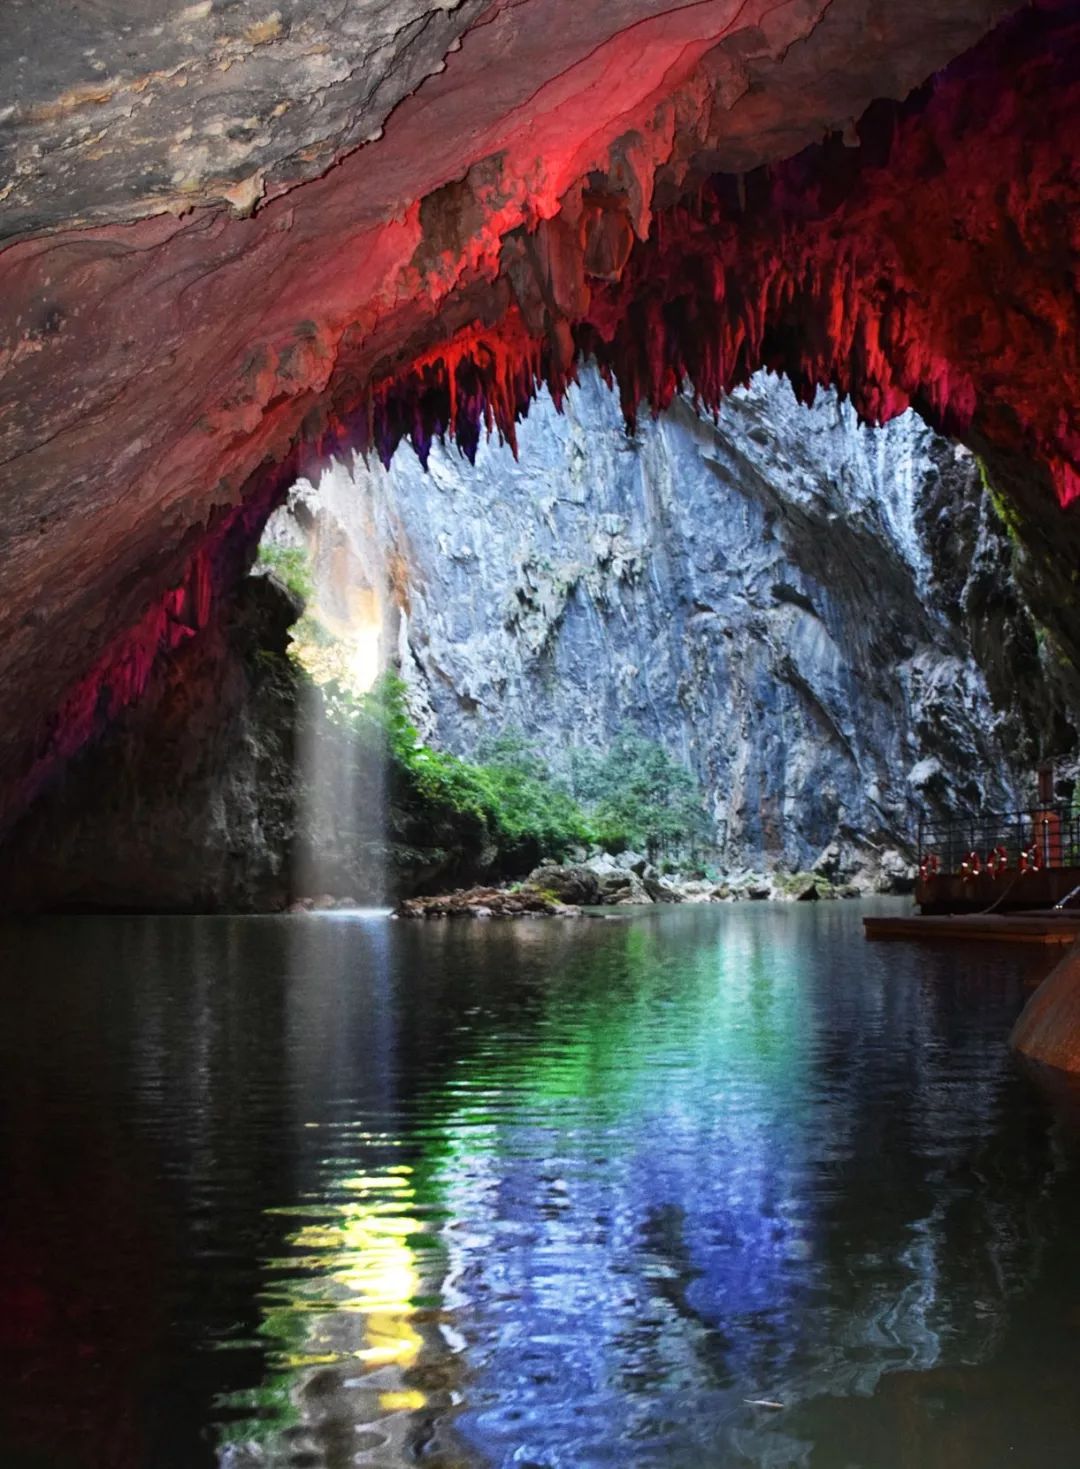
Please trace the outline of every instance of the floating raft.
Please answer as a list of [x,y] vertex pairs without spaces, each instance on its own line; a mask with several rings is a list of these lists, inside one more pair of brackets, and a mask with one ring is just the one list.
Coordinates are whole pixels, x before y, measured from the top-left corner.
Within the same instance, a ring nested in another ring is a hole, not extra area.
[[1005,943],[1070,944],[1080,938],[1080,913],[1050,910],[1007,913],[892,916],[865,917],[863,921],[866,939],[915,939],[979,941],[988,940]]

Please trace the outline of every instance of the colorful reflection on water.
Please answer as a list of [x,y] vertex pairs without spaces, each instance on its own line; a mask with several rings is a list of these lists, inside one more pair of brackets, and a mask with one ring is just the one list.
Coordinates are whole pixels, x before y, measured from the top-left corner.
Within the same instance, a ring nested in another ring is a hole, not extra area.
[[[140,926],[120,964],[87,977],[105,1030],[94,1062],[85,1028],[58,1032],[65,1064],[83,1066],[81,1089],[124,1098],[133,1146],[153,1151],[175,1185],[155,1205],[180,1233],[143,1288],[180,1304],[171,1329],[136,1320],[156,1371],[137,1404],[143,1435],[112,1456],[119,1469],[142,1464],[438,1466],[638,1466],[795,1469],[950,1469],[1068,1463],[1075,1426],[1069,1383],[1080,1366],[1080,1141],[1069,1096],[1048,1097],[1011,1062],[1002,1040],[1044,958],[864,945],[854,906],[687,910],[599,923],[408,927],[381,920]],[[40,1424],[28,1398],[15,1424],[28,1442]],[[77,1131],[86,1106],[63,1108],[53,1127]],[[32,1346],[48,1381],[48,1336]],[[46,963],[39,940],[25,962]]]

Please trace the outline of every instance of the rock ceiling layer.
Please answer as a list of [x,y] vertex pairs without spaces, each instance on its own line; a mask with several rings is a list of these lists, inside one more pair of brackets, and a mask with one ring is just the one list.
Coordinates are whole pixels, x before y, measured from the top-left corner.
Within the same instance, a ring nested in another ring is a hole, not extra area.
[[[888,417],[912,400],[940,425],[1046,466],[1064,501],[1076,491],[1080,446],[1070,415],[1077,381],[1075,164],[1077,6],[1040,3],[977,44],[1009,5],[937,0],[897,7],[870,0],[612,0],[600,7],[554,0],[277,4],[9,0],[0,19],[0,158],[0,486],[4,507],[0,674],[16,695],[0,745],[0,785],[12,814],[56,765],[143,687],[156,657],[203,626],[216,591],[236,573],[286,480],[320,454],[370,444],[386,454],[404,431],[418,444],[451,427],[467,445],[484,417],[508,433],[540,373],[558,390],[583,351],[617,372],[629,411],[640,394],[661,407],[688,371],[708,402],[763,362],[789,372],[801,392],[837,380],[869,418]],[[968,48],[976,47],[902,107],[869,104],[910,90]]]

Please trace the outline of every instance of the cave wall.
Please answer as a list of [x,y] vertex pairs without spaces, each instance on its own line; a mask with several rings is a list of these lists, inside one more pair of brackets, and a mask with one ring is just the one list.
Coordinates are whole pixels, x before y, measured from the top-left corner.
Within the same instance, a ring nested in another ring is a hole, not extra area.
[[291,896],[293,847],[297,829],[297,747],[298,671],[286,655],[289,628],[301,607],[275,580],[262,577],[242,580],[197,639],[189,639],[156,665],[141,701],[116,716],[103,739],[78,754],[0,846],[0,911],[261,912],[283,908]]
[[809,867],[830,844],[844,869],[875,868],[912,837],[920,808],[938,815],[1015,806],[1033,771],[1040,711],[1067,707],[1015,588],[1013,547],[994,511],[972,455],[936,436],[912,413],[877,431],[860,428],[850,407],[826,393],[812,409],[798,405],[787,383],[763,374],[724,401],[715,425],[683,399],[627,437],[616,397],[591,370],[566,397],[561,415],[543,395],[519,430],[519,455],[482,443],[473,468],[454,450],[432,449],[426,474],[404,446],[387,473],[376,464],[334,467],[315,487],[303,481],[268,525],[268,540],[306,545],[316,565],[316,587],[369,586],[383,606],[385,653],[400,665],[420,727],[436,744],[472,756],[500,730],[522,731],[558,769],[571,746],[605,748],[624,725],[657,739],[694,769],[704,789],[726,865]]
[[[615,368],[631,414],[641,396],[662,407],[690,376],[709,402],[763,363],[784,368],[802,392],[835,381],[871,420],[916,404],[937,424],[981,448],[1006,494],[1025,501],[1024,536],[1051,557],[1045,622],[1070,662],[1078,654],[1069,573],[1079,547],[1075,514],[1058,512],[1077,487],[1076,157],[1063,146],[1080,117],[1077,4],[1040,0],[978,39],[1012,7],[952,0],[894,8],[864,0],[578,6],[539,3],[409,8],[400,31],[312,32],[314,6],[286,4],[267,30],[251,6],[144,4],[75,8],[98,23],[98,61],[80,44],[45,66],[48,19],[27,3],[4,7],[2,56],[16,59],[5,123],[14,166],[0,206],[0,456],[6,517],[0,626],[0,675],[21,694],[0,742],[0,788],[7,822],[71,755],[144,691],[156,660],[207,621],[239,571],[219,542],[238,515],[249,539],[297,469],[351,444],[370,443],[388,456],[406,433],[421,452],[447,428],[469,447],[485,419],[508,433],[542,376],[559,396],[581,351]],[[99,208],[74,189],[71,167],[110,179]]]
[[317,689],[289,653],[292,629],[303,610],[303,600],[273,574],[243,577],[203,630],[157,661],[141,700],[120,712],[98,740],[79,752],[0,843],[0,913],[253,913],[282,911],[296,900],[313,900],[321,907],[384,903],[417,892],[524,874],[542,855],[538,850],[506,853],[481,818],[433,800],[406,767],[387,761],[380,737],[362,739],[328,712]]

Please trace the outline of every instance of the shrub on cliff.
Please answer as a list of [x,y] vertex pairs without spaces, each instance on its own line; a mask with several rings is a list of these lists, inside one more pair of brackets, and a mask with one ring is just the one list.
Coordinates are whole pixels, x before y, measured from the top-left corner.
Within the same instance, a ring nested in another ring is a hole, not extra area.
[[393,674],[384,675],[369,693],[358,699],[338,683],[323,684],[323,701],[329,715],[338,725],[347,725],[362,745],[376,745],[386,756],[390,801],[422,817],[432,826],[454,825],[475,845],[496,848],[497,865],[508,870],[528,869],[543,855],[560,856],[573,846],[593,840],[591,824],[574,799],[556,785],[542,759],[518,742],[506,739],[489,746],[485,762],[471,762],[424,744],[409,715],[404,682]]
[[258,565],[268,570],[304,605],[310,601],[314,592],[314,582],[306,551],[302,547],[281,545],[264,542],[258,547]]
[[622,733],[608,752],[578,751],[572,755],[567,782],[555,775],[537,750],[520,734],[504,734],[482,745],[480,761],[469,761],[424,744],[408,712],[406,684],[396,675],[386,674],[360,699],[344,686],[331,680],[321,686],[324,706],[333,723],[350,731],[359,747],[385,756],[390,806],[409,813],[423,828],[455,832],[459,841],[478,854],[487,848],[493,859],[488,865],[508,873],[527,870],[543,858],[562,858],[574,847],[598,843],[615,853],[630,847],[646,850],[654,861],[659,854],[697,852],[708,840],[708,825],[695,777],[659,745],[634,733]]

